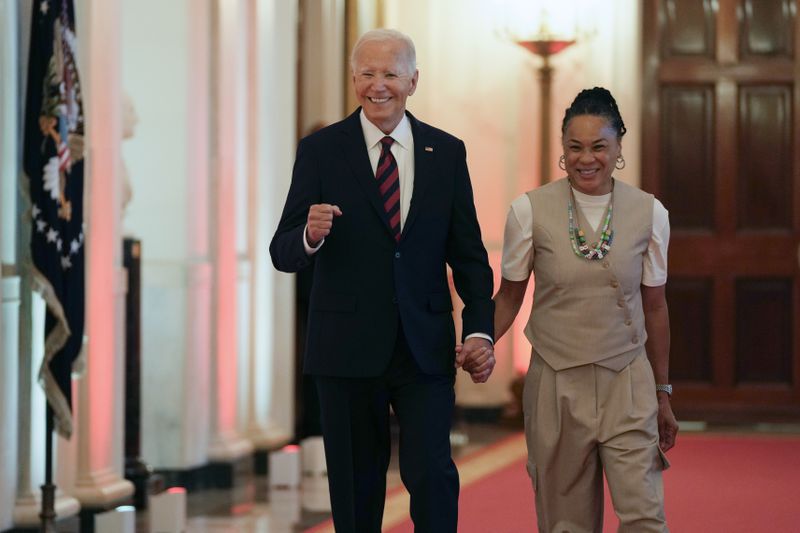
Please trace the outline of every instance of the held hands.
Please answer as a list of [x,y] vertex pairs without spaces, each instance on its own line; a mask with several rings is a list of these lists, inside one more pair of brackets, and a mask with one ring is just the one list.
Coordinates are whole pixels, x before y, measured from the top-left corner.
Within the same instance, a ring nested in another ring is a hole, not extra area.
[[307,220],[306,239],[309,245],[314,248],[318,245],[320,241],[330,234],[334,217],[342,216],[342,212],[338,206],[329,204],[315,204],[310,206]]
[[496,362],[492,344],[486,339],[479,337],[471,337],[465,341],[463,345],[456,346],[456,355],[455,364],[456,368],[460,367],[470,373],[471,378],[474,383],[483,383],[487,381],[492,372]]
[[672,411],[668,395],[662,391],[658,393],[658,412],[657,416],[659,437],[659,445],[664,452],[674,447],[679,427]]

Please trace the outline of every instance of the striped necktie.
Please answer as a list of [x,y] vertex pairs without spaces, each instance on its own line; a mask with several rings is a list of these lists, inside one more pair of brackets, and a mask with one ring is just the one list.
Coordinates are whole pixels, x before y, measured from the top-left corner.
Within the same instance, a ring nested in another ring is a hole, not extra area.
[[400,202],[399,173],[397,163],[390,149],[394,141],[392,137],[386,136],[381,139],[382,148],[376,172],[376,178],[383,204],[392,233],[396,241],[399,241],[401,233],[400,226]]

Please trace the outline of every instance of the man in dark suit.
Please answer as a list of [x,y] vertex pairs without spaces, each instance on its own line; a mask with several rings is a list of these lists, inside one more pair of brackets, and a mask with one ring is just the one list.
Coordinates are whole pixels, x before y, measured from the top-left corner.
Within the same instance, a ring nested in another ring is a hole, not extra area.
[[[405,110],[406,99],[415,92],[418,79],[414,46],[408,37],[393,30],[376,30],[366,33],[355,45],[351,59],[354,87],[361,108],[342,121],[300,140],[289,194],[269,252],[277,269],[293,273],[315,262],[303,372],[313,375],[319,394],[334,524],[338,532],[367,533],[380,532],[390,451],[389,405],[396,415],[400,429],[400,473],[411,496],[411,515],[417,532],[456,533],[459,477],[451,457],[449,434],[454,403],[455,367],[464,366],[476,382],[485,382],[494,367],[492,277],[475,212],[463,142],[418,120]],[[463,313],[464,348],[455,356],[455,336],[446,265],[452,267],[454,284],[465,305]]]

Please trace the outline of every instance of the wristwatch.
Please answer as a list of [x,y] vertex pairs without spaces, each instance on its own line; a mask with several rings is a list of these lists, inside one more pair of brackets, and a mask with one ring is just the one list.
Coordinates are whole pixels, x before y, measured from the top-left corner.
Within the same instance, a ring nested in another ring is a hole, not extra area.
[[657,392],[660,391],[666,392],[671,398],[673,388],[671,384],[656,384],[655,387]]

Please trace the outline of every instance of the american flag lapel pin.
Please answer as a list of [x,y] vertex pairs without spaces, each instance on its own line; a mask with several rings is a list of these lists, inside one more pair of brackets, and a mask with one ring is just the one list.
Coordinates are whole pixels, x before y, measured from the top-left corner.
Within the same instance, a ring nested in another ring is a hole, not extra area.
[[424,149],[427,152],[433,152],[433,147],[429,146],[425,146]]

